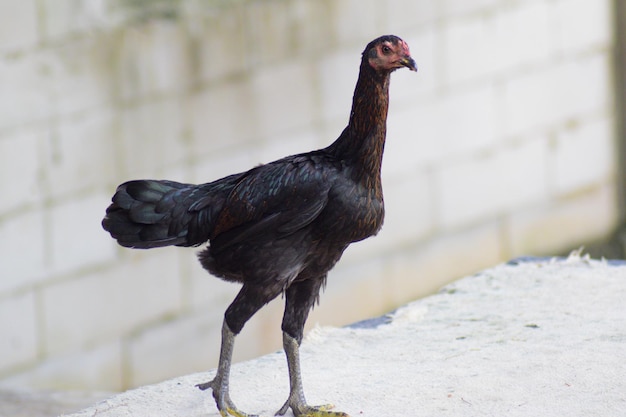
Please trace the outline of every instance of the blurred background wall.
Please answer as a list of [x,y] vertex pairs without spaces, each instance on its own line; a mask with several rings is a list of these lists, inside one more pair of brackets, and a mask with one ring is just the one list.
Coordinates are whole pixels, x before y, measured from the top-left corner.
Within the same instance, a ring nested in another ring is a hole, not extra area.
[[[205,182],[287,155],[331,144],[347,122],[361,52],[367,42],[384,33],[398,34],[408,42],[420,72],[399,71],[392,76],[389,128],[383,173],[387,218],[380,236],[352,246],[330,276],[325,292],[308,325],[342,325],[384,313],[401,304],[434,291],[451,280],[520,255],[555,255],[611,235],[621,220],[620,166],[615,65],[614,4],[609,0],[153,0],[0,0],[0,385],[12,387],[118,390],[216,366],[222,315],[238,288],[203,273],[192,249],[127,250],[118,246],[99,225],[117,183],[136,178],[164,178],[186,182]],[[249,322],[235,345],[238,361],[279,349],[282,300],[277,299]]]

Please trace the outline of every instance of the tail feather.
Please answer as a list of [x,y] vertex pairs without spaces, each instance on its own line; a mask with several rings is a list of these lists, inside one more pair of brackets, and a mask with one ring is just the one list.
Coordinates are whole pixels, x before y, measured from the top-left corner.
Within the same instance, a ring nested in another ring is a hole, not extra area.
[[191,246],[199,244],[208,239],[208,233],[204,233],[193,230],[194,240],[189,241],[189,229],[191,224],[198,228],[195,218],[199,213],[189,211],[190,205],[194,202],[193,193],[198,190],[198,186],[169,181],[145,180],[129,181],[120,185],[112,199],[112,203],[107,209],[102,225],[122,246],[136,248],[150,248],[174,245],[181,246]]
[[162,201],[164,196],[168,194],[171,191],[177,189],[187,189],[193,185],[177,183],[172,181],[140,180],[126,182],[125,191],[130,197],[136,201],[140,201],[146,203],[158,203]]

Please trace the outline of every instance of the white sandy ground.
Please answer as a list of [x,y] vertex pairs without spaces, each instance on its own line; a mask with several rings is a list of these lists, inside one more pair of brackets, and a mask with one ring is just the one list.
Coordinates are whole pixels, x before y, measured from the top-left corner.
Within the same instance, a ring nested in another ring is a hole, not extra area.
[[[418,416],[626,416],[626,265],[614,265],[573,256],[566,260],[538,261],[516,265],[501,265],[447,286],[440,293],[410,304],[393,313],[387,323],[374,328],[318,328],[309,333],[302,346],[302,363],[305,392],[311,404],[332,403],[353,417]],[[182,417],[219,416],[210,393],[199,391],[194,385],[212,378],[214,371],[182,377],[126,392],[101,402],[70,417]],[[234,365],[231,378],[231,397],[241,410],[272,417],[288,395],[286,363],[281,351],[251,361]]]

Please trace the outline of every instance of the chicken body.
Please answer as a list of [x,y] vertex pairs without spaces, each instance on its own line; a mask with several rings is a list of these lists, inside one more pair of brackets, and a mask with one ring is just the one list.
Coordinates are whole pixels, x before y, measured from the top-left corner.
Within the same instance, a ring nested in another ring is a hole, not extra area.
[[346,414],[307,405],[303,394],[298,355],[305,322],[318,297],[329,271],[338,261],[349,244],[374,235],[380,230],[385,215],[380,173],[386,132],[389,74],[400,66],[417,70],[405,42],[391,34],[372,41],[364,51],[348,126],[336,141],[327,148],[288,157],[202,185],[185,184],[169,181],[147,180],[130,181],[119,186],[102,224],[123,247],[148,248],[172,245],[193,246],[211,242],[198,256],[206,271],[223,279],[243,284],[239,293],[225,312],[220,359],[216,376],[212,381],[198,385],[202,389],[211,388],[221,415],[246,416],[234,406],[229,396],[229,372],[234,340],[248,319],[267,303],[282,293],[285,293],[285,311],[282,323],[283,339],[290,375],[290,396],[278,414],[284,414],[290,407],[296,416],[342,416]]

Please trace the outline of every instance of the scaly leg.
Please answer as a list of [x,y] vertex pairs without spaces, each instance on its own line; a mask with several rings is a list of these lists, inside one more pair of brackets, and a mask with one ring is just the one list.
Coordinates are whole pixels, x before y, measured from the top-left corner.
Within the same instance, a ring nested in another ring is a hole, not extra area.
[[219,362],[216,375],[213,380],[196,385],[202,390],[212,389],[214,398],[218,409],[222,417],[232,416],[237,417],[256,417],[238,410],[233,403],[229,395],[229,380],[235,336],[241,331],[244,325],[261,307],[274,298],[281,292],[281,287],[273,288],[267,285],[262,288],[248,285],[244,285],[233,302],[226,311],[222,329],[222,337]]
[[299,355],[299,343],[284,331],[283,336],[283,344],[287,358],[290,383],[290,393],[287,401],[275,415],[284,415],[290,407],[296,417],[349,417],[347,413],[328,411],[334,407],[330,404],[321,406],[311,406],[306,403],[302,385]]
[[213,396],[216,402],[217,407],[222,417],[226,417],[229,415],[236,417],[256,417],[242,412],[236,408],[229,396],[229,379],[235,336],[224,319],[222,330],[222,338],[219,362],[216,375],[213,380],[196,385],[199,389],[204,390],[211,388],[213,392]]
[[282,326],[283,332],[283,345],[287,360],[290,385],[290,393],[288,399],[275,415],[284,415],[290,407],[296,417],[348,417],[347,413],[328,411],[334,407],[330,405],[318,406],[311,406],[306,403],[302,384],[299,353],[299,348],[303,335],[304,324],[309,312],[318,296],[323,279],[311,279],[291,284],[286,293],[286,303]]

